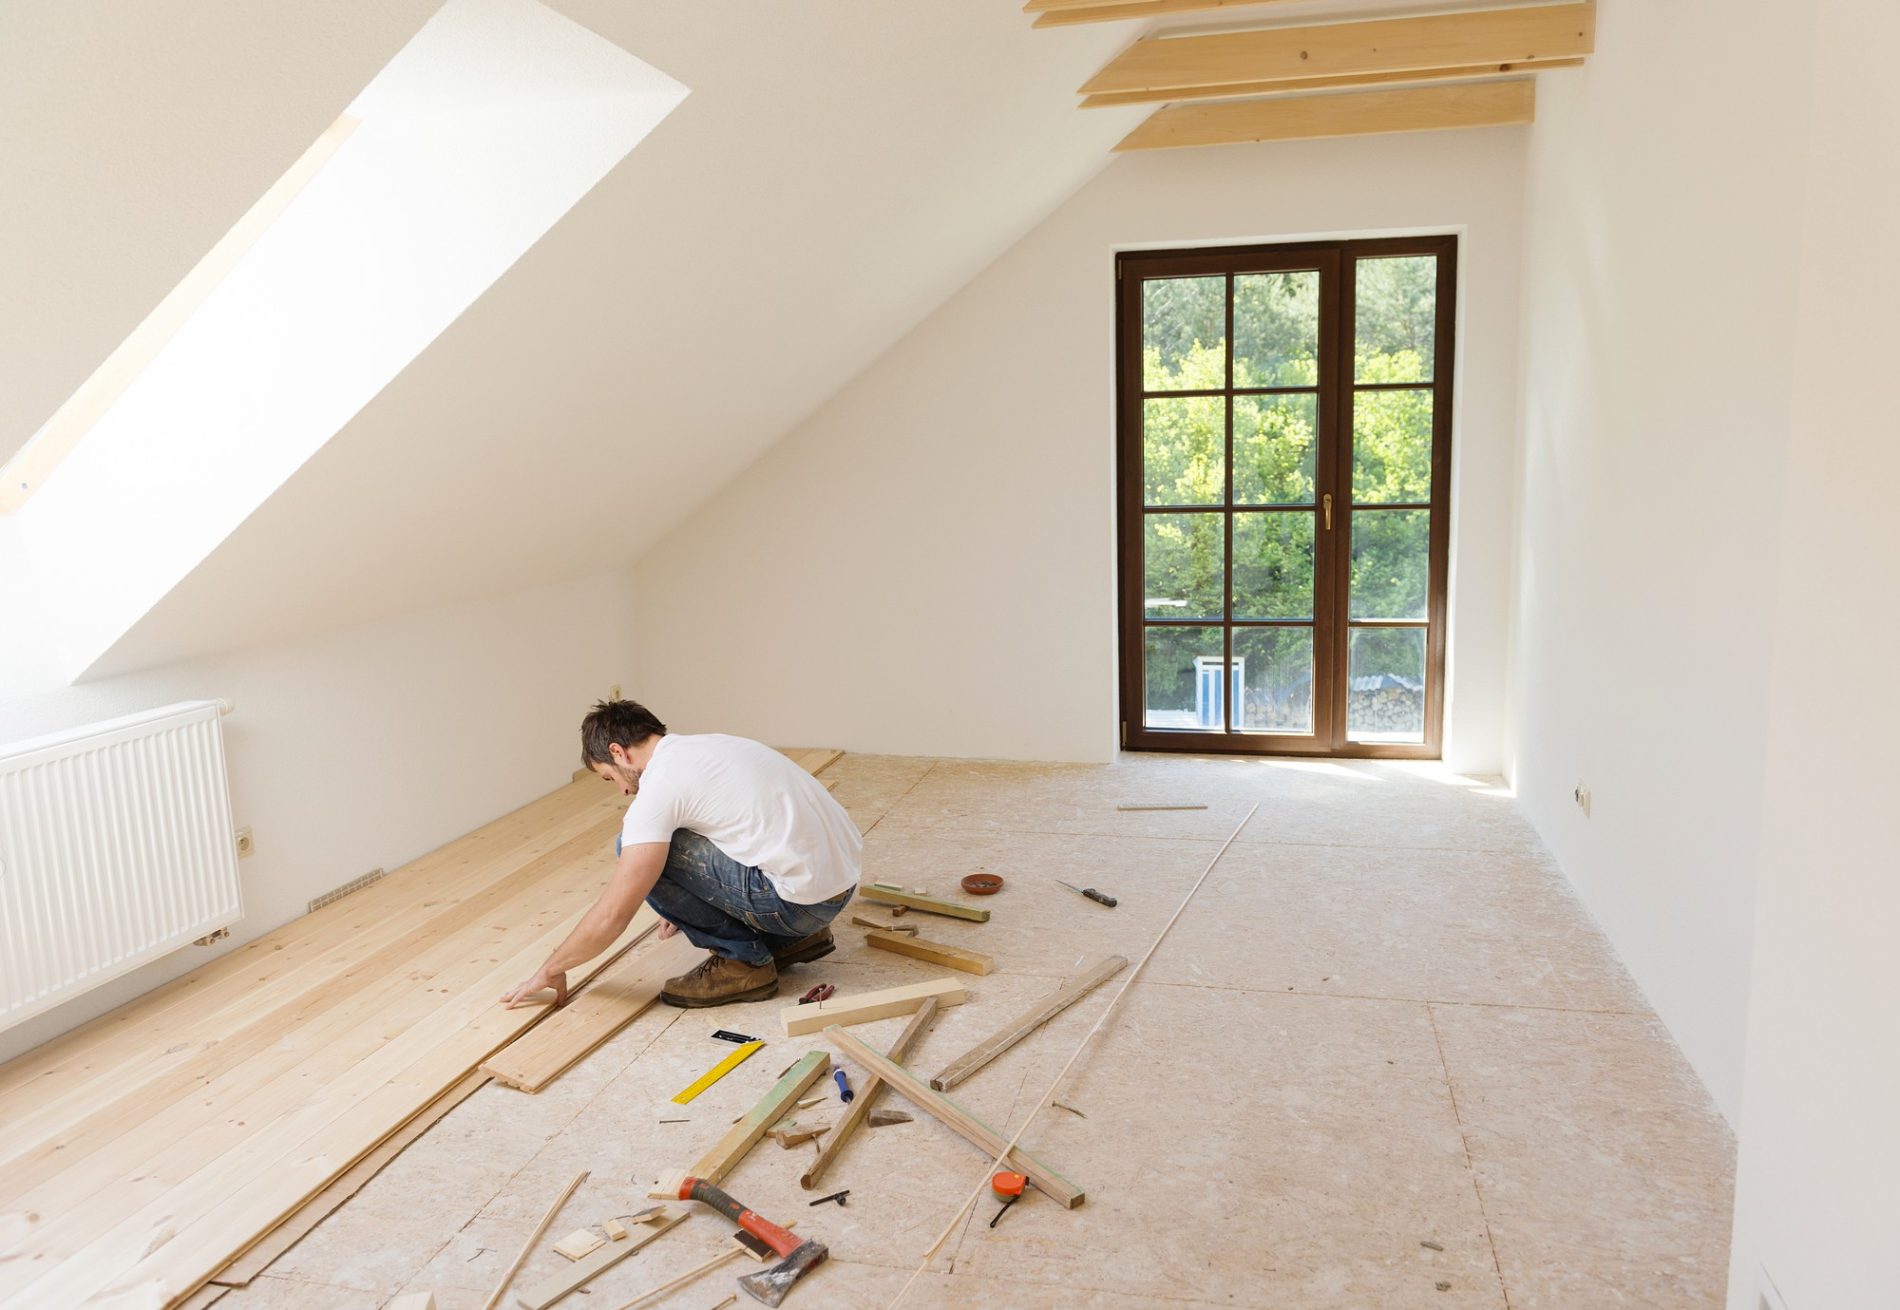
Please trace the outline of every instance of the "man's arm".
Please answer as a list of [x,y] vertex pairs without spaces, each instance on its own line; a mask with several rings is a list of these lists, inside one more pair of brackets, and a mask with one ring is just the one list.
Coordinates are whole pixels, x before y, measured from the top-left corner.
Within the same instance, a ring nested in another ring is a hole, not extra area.
[[536,974],[501,998],[511,1009],[545,987],[556,991],[556,1005],[567,999],[566,973],[607,950],[623,932],[662,873],[669,850],[669,843],[643,843],[625,847],[616,861],[614,874],[592,907]]

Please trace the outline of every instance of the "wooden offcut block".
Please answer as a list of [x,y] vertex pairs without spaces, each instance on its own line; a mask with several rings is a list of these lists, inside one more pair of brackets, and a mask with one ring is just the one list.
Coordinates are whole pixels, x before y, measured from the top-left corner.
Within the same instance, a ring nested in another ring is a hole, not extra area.
[[963,984],[955,978],[943,978],[932,981],[848,996],[834,996],[826,1000],[788,1007],[780,1012],[786,1036],[806,1035],[834,1025],[852,1025],[915,1012],[931,997],[935,997],[941,1006],[960,1004],[967,998]]
[[904,955],[972,974],[987,975],[995,965],[990,955],[923,939],[880,930],[866,932],[866,944],[874,948]]

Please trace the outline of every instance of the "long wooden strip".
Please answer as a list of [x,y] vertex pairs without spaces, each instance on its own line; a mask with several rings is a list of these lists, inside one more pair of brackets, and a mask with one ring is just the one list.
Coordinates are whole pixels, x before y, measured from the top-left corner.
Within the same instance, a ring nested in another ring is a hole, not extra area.
[[537,1092],[655,1004],[666,980],[690,967],[698,952],[682,934],[627,954],[597,976],[585,989],[485,1062],[483,1071],[505,1085],[530,1093]]
[[717,1144],[697,1161],[689,1171],[692,1176],[717,1184],[764,1135],[769,1127],[785,1116],[802,1093],[829,1070],[831,1060],[823,1050],[809,1052],[798,1060],[760,1101],[727,1132]]
[[669,1212],[663,1218],[627,1239],[611,1242],[569,1267],[517,1293],[517,1304],[525,1310],[544,1310],[641,1249],[686,1219],[688,1211]]
[[1131,46],[1079,89],[1083,95],[1458,66],[1520,63],[1590,54],[1594,45],[1595,4],[1586,2],[1448,13],[1413,17],[1142,40]]
[[986,954],[889,931],[873,930],[865,934],[866,944],[871,947],[907,956],[972,974],[988,975],[994,967],[994,958]]
[[[881,1055],[843,1028],[825,1028],[824,1036],[842,1053],[889,1084],[922,1109],[988,1153],[993,1159],[1003,1152],[1007,1139],[948,1097],[934,1091],[901,1066]],[[1083,1190],[1019,1148],[1009,1154],[1009,1164],[1034,1182],[1038,1188],[1071,1209],[1086,1200]]]
[[1023,1012],[997,1032],[955,1060],[929,1082],[936,1091],[949,1090],[999,1056],[1036,1029],[1077,1002],[1127,966],[1128,960],[1118,955],[1111,955],[1078,977],[1064,981],[1056,992]]
[[589,1176],[589,1171],[583,1170],[576,1174],[567,1187],[552,1203],[501,1276],[495,1288],[480,1310],[496,1310],[513,1278],[532,1252],[535,1245],[545,1233],[566,1202]]
[[835,996],[826,1000],[788,1007],[780,1012],[786,1036],[807,1035],[831,1025],[851,1025],[914,1012],[933,996],[944,1006],[960,1004],[967,998],[963,983],[956,978],[942,978],[925,982],[848,996]]
[[[801,1188],[811,1189],[828,1168],[874,1106],[886,1083],[873,1073],[857,1090],[857,1095],[813,1162],[800,1177]],[[939,1001],[933,996],[915,1014],[886,1053],[888,1059],[901,1063],[939,1010]]]
[[479,1072],[464,1079],[407,1122],[381,1144],[213,1277],[211,1284],[228,1288],[246,1286],[371,1180],[389,1162],[451,1110],[489,1081]]
[[902,905],[915,910],[978,922],[987,922],[990,917],[990,910],[961,903],[922,895],[867,886],[860,890],[859,899],[883,904]]
[[1582,66],[1586,61],[1579,57],[1520,63],[1452,67],[1216,85],[1203,87],[1171,88],[1090,95],[1082,98],[1080,109],[1113,107],[1142,103],[1173,103],[1385,85],[1409,85],[1424,82],[1489,79],[1511,72],[1535,73],[1547,70]]
[[1086,23],[1128,20],[1184,12],[1262,5],[1274,0],[1087,0],[1083,3],[1037,3],[1031,0],[1024,11],[1038,14],[1032,26],[1040,28]]
[[1529,77],[1504,81],[1384,91],[1175,106],[1159,110],[1114,148],[1118,151],[1279,141],[1522,124],[1534,118],[1534,83]]

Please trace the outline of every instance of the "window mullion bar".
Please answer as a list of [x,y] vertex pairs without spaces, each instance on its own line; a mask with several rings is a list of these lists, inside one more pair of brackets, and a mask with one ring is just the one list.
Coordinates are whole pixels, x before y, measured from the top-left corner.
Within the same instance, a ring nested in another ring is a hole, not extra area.
[[1223,615],[1223,656],[1222,675],[1223,733],[1234,733],[1237,720],[1235,704],[1239,697],[1233,674],[1234,559],[1233,540],[1234,469],[1233,464],[1234,310],[1235,276],[1230,271],[1225,278],[1225,395],[1223,400],[1225,488],[1223,522],[1226,603]]

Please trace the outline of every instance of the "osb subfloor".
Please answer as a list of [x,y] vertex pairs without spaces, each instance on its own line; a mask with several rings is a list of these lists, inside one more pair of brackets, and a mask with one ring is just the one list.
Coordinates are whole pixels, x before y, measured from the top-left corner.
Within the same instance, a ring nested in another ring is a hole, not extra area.
[[[1033,1192],[992,1230],[988,1193],[904,1303],[936,1307],[1428,1307],[1450,1310],[1722,1305],[1734,1143],[1698,1083],[1506,795],[1431,766],[1132,757],[1105,769],[846,755],[825,774],[867,835],[867,877],[955,895],[955,877],[981,867],[1008,879],[986,926],[913,914],[926,937],[991,953],[997,971],[968,980],[969,1003],[943,1011],[909,1063],[931,1074],[1085,961],[1112,951],[1137,959],[1250,803],[1261,806],[1059,1094],[1024,1143],[1088,1190],[1086,1205],[1068,1212]],[[478,1307],[544,1208],[580,1168],[593,1171],[547,1239],[636,1207],[658,1171],[690,1165],[814,1038],[782,1039],[776,1011],[818,980],[852,992],[940,975],[924,963],[867,950],[842,919],[836,955],[789,971],[780,1001],[692,1013],[657,1007],[537,1097],[485,1086],[221,1310],[371,1310],[399,1291],[433,1290],[442,1310]],[[852,1190],[847,1207],[808,1208],[796,1179],[811,1151],[761,1143],[725,1183],[742,1201],[827,1243],[832,1256],[786,1303],[829,1310],[886,1306],[988,1162],[961,1139],[919,1114],[913,1123],[861,1131],[822,1184]],[[1013,1130],[1110,999],[1113,982],[972,1078],[955,1093],[979,1116]],[[724,1249],[727,1225],[704,1211],[564,1304],[610,1310]],[[686,1108],[668,1098],[733,1048],[708,1037],[718,1027],[767,1037],[769,1046]],[[650,1305],[707,1310],[725,1300],[745,1260]],[[1117,802],[1206,802],[1206,811],[1117,812]],[[1120,897],[1108,911],[1056,886],[1058,876]],[[566,1265],[542,1243],[515,1287]],[[895,1018],[857,1030],[881,1048],[905,1022]],[[838,1117],[834,1100],[806,1114]]]

